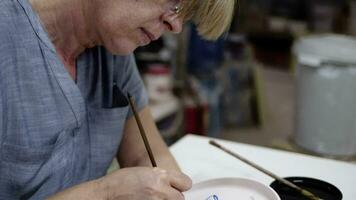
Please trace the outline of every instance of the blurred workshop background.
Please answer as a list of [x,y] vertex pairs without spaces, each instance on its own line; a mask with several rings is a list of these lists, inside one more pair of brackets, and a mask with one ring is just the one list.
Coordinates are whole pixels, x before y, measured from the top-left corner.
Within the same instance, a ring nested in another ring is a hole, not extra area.
[[149,93],[152,112],[159,128],[167,143],[171,144],[188,133],[196,134],[286,150],[350,161],[355,160],[356,146],[356,69],[356,0],[239,0],[234,19],[229,32],[219,40],[214,42],[203,40],[197,33],[193,25],[187,24],[182,35],[166,35],[148,46],[137,49],[135,53],[138,65]]

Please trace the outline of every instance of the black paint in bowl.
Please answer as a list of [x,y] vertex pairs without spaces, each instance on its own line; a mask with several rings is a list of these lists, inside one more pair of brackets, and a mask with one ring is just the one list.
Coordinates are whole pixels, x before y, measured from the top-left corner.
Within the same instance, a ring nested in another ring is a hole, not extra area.
[[[321,180],[311,178],[301,177],[287,177],[285,179],[293,183],[298,186],[311,192],[315,195],[323,199],[324,200],[342,200],[342,194],[340,190],[338,188],[331,184]],[[294,189],[276,180],[269,185],[278,193],[279,197],[280,195],[281,200],[311,200],[304,196]]]

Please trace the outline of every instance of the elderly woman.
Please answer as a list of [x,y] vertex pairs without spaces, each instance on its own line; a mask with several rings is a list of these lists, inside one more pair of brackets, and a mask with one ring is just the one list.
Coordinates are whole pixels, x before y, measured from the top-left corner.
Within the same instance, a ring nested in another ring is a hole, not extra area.
[[[174,159],[160,136],[147,106],[147,97],[133,57],[131,53],[139,46],[146,45],[160,37],[165,32],[180,33],[184,21],[191,20],[196,24],[201,35],[209,39],[216,39],[229,28],[235,0],[45,0],[0,0],[0,199],[90,199],[104,200],[109,199],[151,200],[168,199],[176,200],[184,198],[182,193],[191,187],[191,180],[185,175],[181,173]],[[125,96],[129,92],[133,96],[152,146],[159,168],[145,167],[150,165],[134,119],[127,104]],[[105,176],[108,167],[116,155],[122,168]]]

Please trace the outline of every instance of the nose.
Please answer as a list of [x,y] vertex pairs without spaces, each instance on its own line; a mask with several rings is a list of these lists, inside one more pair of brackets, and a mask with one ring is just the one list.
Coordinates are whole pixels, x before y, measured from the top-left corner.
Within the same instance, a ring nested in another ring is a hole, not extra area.
[[165,26],[166,30],[167,31],[178,34],[179,33],[182,31],[183,24],[183,20],[177,13],[170,11],[171,12],[166,12],[162,17],[162,21]]

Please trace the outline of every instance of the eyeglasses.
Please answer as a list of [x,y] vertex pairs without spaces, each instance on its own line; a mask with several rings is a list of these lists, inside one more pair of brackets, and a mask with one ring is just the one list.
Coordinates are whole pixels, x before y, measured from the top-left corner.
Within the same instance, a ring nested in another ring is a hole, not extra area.
[[181,4],[179,3],[178,3],[173,7],[172,11],[176,14],[179,14],[181,12],[182,8]]

